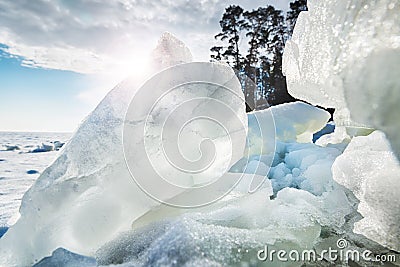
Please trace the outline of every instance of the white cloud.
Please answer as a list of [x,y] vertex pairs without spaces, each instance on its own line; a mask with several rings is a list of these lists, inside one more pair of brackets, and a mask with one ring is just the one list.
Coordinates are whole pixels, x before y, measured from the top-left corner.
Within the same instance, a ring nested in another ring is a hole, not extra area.
[[[122,0],[112,1],[90,0],[53,0],[0,0],[0,42],[8,46],[7,52],[26,58],[24,64],[29,66],[68,70],[83,73],[107,73],[127,69],[127,74],[135,59],[149,53],[155,45],[158,38],[164,31],[170,31],[183,40],[191,49],[196,60],[208,60],[209,49],[214,42],[213,37],[219,30],[218,22],[223,12],[224,8],[230,4],[239,4],[248,9],[263,5],[269,1],[253,0],[232,1],[224,0],[160,0],[156,1],[138,0]],[[269,2],[280,8],[285,8],[289,0],[270,0]]]

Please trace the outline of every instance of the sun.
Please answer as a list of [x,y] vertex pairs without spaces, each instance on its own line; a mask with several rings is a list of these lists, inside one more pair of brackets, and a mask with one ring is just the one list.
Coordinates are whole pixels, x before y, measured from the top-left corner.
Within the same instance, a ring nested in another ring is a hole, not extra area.
[[114,63],[110,65],[112,66],[106,69],[105,73],[109,76],[112,81],[116,81],[118,82],[123,80],[129,77],[133,77],[137,79],[141,79],[146,78],[143,76],[148,76],[151,69],[151,53],[135,53],[124,53],[124,55],[114,59]]

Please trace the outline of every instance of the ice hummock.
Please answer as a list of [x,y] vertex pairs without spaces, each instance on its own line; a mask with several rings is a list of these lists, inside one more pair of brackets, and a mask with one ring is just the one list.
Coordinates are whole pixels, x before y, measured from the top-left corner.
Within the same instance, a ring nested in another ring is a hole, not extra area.
[[323,129],[330,117],[329,113],[321,109],[302,102],[295,102],[274,106],[266,110],[255,111],[248,114],[249,128],[246,153],[250,156],[234,165],[231,171],[267,176],[272,182],[273,188],[275,193],[284,188],[289,187],[300,188],[318,195],[326,192],[333,180],[330,169],[332,164],[337,156],[341,154],[342,149],[333,147],[322,148],[312,143],[313,133],[317,132]]
[[[354,85],[355,90],[362,90],[358,84],[353,84],[351,74],[356,60],[360,65],[357,77],[365,77],[366,60],[350,55],[364,52],[369,57],[369,49],[378,49],[384,40],[398,30],[398,18],[394,15],[400,5],[392,1],[371,1],[364,5],[354,1],[329,1],[309,1],[309,12],[301,14],[293,37],[285,51],[285,65],[290,91],[296,96],[321,106],[337,108],[334,133],[321,137],[316,144],[311,143],[313,134],[323,128],[329,117],[327,113],[310,105],[295,103],[274,107],[277,140],[264,140],[251,132],[256,115],[249,114],[248,148],[244,155],[251,155],[232,167],[231,172],[255,174],[267,180],[254,195],[238,188],[220,202],[210,206],[189,211],[178,210],[150,201],[141,195],[132,180],[123,179],[129,174],[124,170],[120,135],[124,112],[133,93],[132,81],[123,83],[108,95],[77,131],[76,136],[66,146],[63,153],[24,196],[20,221],[10,229],[0,241],[0,264],[17,265],[38,261],[60,246],[72,251],[95,257],[98,264],[154,265],[223,266],[242,263],[256,266],[255,257],[257,250],[269,244],[270,248],[287,249],[321,248],[322,243],[334,248],[337,238],[345,236],[350,246],[358,249],[374,247],[376,253],[386,250],[372,241],[398,251],[398,212],[393,217],[382,218],[398,207],[399,200],[395,193],[398,187],[398,162],[381,133],[357,128],[361,124],[377,127],[382,120],[358,120],[354,107],[350,106],[345,82]],[[182,63],[181,56],[188,52],[171,50],[179,54],[177,61],[161,53],[162,62]],[[387,74],[394,82],[383,85],[383,95],[391,91],[392,85],[398,82],[389,70]],[[390,55],[395,50],[398,39],[393,38],[387,42]],[[257,112],[259,118],[269,123],[272,119],[263,112]],[[381,109],[373,105],[364,114],[380,113]],[[392,134],[382,126],[388,135],[392,146],[397,147]],[[61,249],[57,255],[62,258],[71,254]],[[384,185],[380,179],[380,171],[387,175]],[[363,26],[379,27],[364,33]],[[179,41],[173,40],[178,50],[183,46]],[[388,66],[396,66],[397,60],[389,61]],[[388,23],[378,24],[374,19],[379,19]],[[163,40],[160,47],[170,47]],[[389,35],[380,35],[381,30]],[[398,123],[392,125],[398,130]],[[361,42],[362,50],[357,49]]]
[[[311,248],[320,242],[320,235],[335,235],[350,227],[347,220],[355,216],[355,199],[348,197],[349,192],[334,181],[330,170],[335,158],[342,153],[342,147],[319,147],[311,142],[313,128],[316,132],[325,126],[329,116],[322,110],[303,103],[294,103],[274,107],[275,112],[271,113],[267,110],[257,112],[261,122],[263,118],[274,114],[274,120],[281,121],[276,132],[291,134],[280,136],[282,141],[278,141],[275,151],[264,150],[262,155],[252,155],[249,161],[236,165],[233,171],[268,176],[262,188],[253,194],[247,194],[246,177],[228,197],[212,205],[182,213],[164,206],[154,209],[134,223],[133,230],[123,232],[116,238],[108,242],[95,253],[98,264],[106,265],[117,264],[130,264],[136,266],[160,265],[171,266],[223,266],[241,263],[257,264],[256,252],[267,244],[272,248],[298,249]],[[251,118],[255,114],[249,114],[249,129],[256,128],[256,122]],[[296,143],[297,136],[307,137],[308,143]],[[291,125],[303,125],[297,133]],[[274,159],[270,173],[268,166],[272,157]],[[249,140],[253,138],[251,134],[249,130]]]
[[[65,147],[58,159],[41,176],[30,190],[25,194],[20,211],[21,217],[0,240],[1,264],[17,266],[35,263],[46,257],[45,261],[61,262],[65,258],[86,260],[78,255],[95,256],[100,264],[129,263],[171,264],[175,261],[193,264],[228,264],[240,261],[251,262],[250,257],[228,251],[245,249],[253,253],[266,244],[279,247],[311,247],[318,242],[319,237],[325,228],[338,232],[346,223],[345,217],[354,213],[353,203],[347,198],[345,190],[333,181],[330,171],[330,167],[334,159],[341,151],[334,148],[322,148],[311,143],[313,133],[323,128],[330,116],[327,112],[303,103],[286,104],[255,113],[264,126],[271,113],[276,123],[277,149],[262,151],[264,144],[259,145],[260,154],[252,154],[251,161],[245,161],[242,172],[251,173],[254,166],[264,164],[264,168],[257,168],[257,174],[263,178],[270,177],[255,194],[248,194],[246,184],[251,176],[246,176],[234,191],[222,201],[210,206],[189,212],[166,207],[146,196],[131,179],[123,158],[121,134],[124,116],[132,91],[133,84],[129,81],[121,84],[109,94],[83,123]],[[249,114],[249,127],[256,130],[256,123],[252,118],[255,114]],[[265,135],[261,143],[275,143],[275,139],[269,140],[270,135]],[[249,133],[248,138],[251,142],[257,138]],[[137,255],[138,249],[142,249],[143,254]],[[126,251],[128,243],[132,250]],[[169,220],[168,224],[163,224],[163,220]],[[190,248],[199,248],[190,252]],[[242,157],[249,153],[244,151]]]
[[400,142],[398,113],[400,115],[400,104],[398,106],[400,81],[397,76],[400,68],[400,2],[395,0],[367,1],[343,0],[309,0],[308,5],[308,12],[300,12],[291,40],[287,42],[283,60],[283,70],[286,75],[289,94],[315,105],[336,108],[335,121],[336,125],[363,126],[368,126],[380,129],[386,133],[396,154],[400,156]]
[[[400,155],[400,126],[398,117],[400,113],[400,80],[397,73],[400,68],[400,1],[386,0],[378,1],[328,0],[324,1],[308,0],[308,12],[301,12],[296,24],[292,39],[286,43],[283,64],[283,69],[286,75],[289,91],[293,96],[317,105],[336,108],[334,119],[336,128],[334,133],[322,137],[315,143],[325,147],[350,144],[333,165],[334,179],[351,190],[360,202],[358,210],[364,218],[354,224],[354,231],[367,237],[389,248],[399,251],[399,208],[400,198],[398,192],[400,184],[400,172],[397,159]],[[387,137],[378,131],[373,132],[374,128],[383,131]]]
[[[260,190],[253,194],[247,194],[243,196],[224,201],[216,206],[209,206],[202,209],[189,212],[174,218],[169,218],[152,223],[141,228],[122,233],[115,239],[107,243],[96,252],[96,259],[99,264],[106,265],[128,263],[135,266],[195,266],[199,264],[203,266],[230,266],[244,263],[256,265],[260,263],[256,259],[257,250],[267,245],[272,249],[302,249],[314,247],[325,228],[335,225],[339,227],[344,225],[344,216],[352,210],[350,203],[340,190],[331,191],[323,196],[316,196],[306,191],[292,188],[286,188],[280,191],[274,200],[269,199],[270,193],[268,184],[266,189]],[[278,262],[276,266],[293,266],[293,263]],[[340,199],[340,203],[334,202]],[[270,180],[265,183],[270,184]]]
[[[0,265],[14,266],[29,265],[52,253],[56,248],[61,247],[82,254],[88,255],[93,254],[98,247],[115,236],[119,231],[129,229],[132,221],[158,203],[145,195],[137,186],[131,178],[124,161],[121,136],[124,117],[130,100],[137,89],[146,77],[139,78],[133,77],[121,83],[108,94],[90,115],[86,118],[55,162],[45,170],[35,183],[24,195],[20,209],[21,218],[7,232],[0,241]],[[155,66],[157,70],[167,66],[171,62],[175,62],[173,54],[180,50],[184,50],[184,54],[178,53],[177,62],[191,62],[191,56],[186,47],[182,47],[182,43],[169,33],[166,38],[162,39],[163,47],[167,46],[173,53],[168,55],[163,52],[168,59],[162,61],[162,66]]]
[[[24,195],[20,209],[21,217],[7,232],[0,241],[0,264],[11,266],[30,265],[51,254],[56,248],[61,247],[78,254],[92,255],[101,245],[115,237],[119,232],[129,230],[133,222],[160,203],[147,195],[133,180],[131,174],[132,169],[128,169],[125,160],[136,159],[133,164],[143,162],[138,156],[145,158],[150,154],[139,154],[128,146],[123,147],[122,133],[124,125],[130,130],[139,131],[137,135],[133,132],[131,144],[136,145],[136,141],[146,139],[150,152],[162,146],[153,139],[155,131],[159,129],[166,131],[162,119],[170,118],[170,112],[192,99],[199,100],[185,113],[173,119],[171,123],[179,122],[187,115],[212,117],[212,112],[217,112],[218,103],[231,113],[218,113],[219,121],[227,122],[228,132],[222,132],[206,124],[196,124],[189,120],[189,131],[180,144],[184,150],[188,145],[192,148],[204,139],[203,130],[211,130],[211,139],[215,141],[216,156],[213,160],[211,169],[213,173],[204,172],[205,177],[201,177],[195,182],[201,184],[216,175],[225,173],[233,163],[242,157],[246,141],[247,123],[243,93],[234,72],[228,65],[216,63],[182,64],[191,61],[190,52],[182,43],[170,34],[163,34],[155,53],[158,64],[152,67],[154,72],[175,64],[180,64],[175,72],[170,68],[159,73],[160,80],[149,79],[144,85],[145,92],[136,90],[141,85],[132,78],[123,82],[110,92],[80,126],[55,162],[43,172],[36,182]],[[153,99],[156,91],[162,95],[169,90],[172,82],[184,82],[190,74],[195,75],[194,81],[198,82],[203,76],[207,78],[212,77],[222,86],[218,87],[195,83],[183,93],[168,94],[166,98],[169,102],[162,100],[153,113],[144,113],[145,109],[152,107],[160,98]],[[154,188],[166,194],[167,199],[172,198],[188,189],[181,189],[171,192],[158,184],[153,184]],[[139,105],[133,105],[133,113],[127,113],[128,105],[133,96],[139,97],[144,93],[148,98],[139,99]],[[146,126],[143,119],[150,114],[150,135],[143,136],[143,131],[138,126]],[[238,148],[235,154],[225,147],[232,140]],[[168,170],[159,159],[156,166],[167,172],[175,170],[171,165]],[[139,164],[136,169],[143,175],[144,166]],[[152,182],[154,170],[145,179]],[[231,123],[235,117],[239,118],[233,128]],[[190,194],[186,194],[188,200],[194,197]],[[224,87],[233,91],[230,95]],[[228,96],[237,95],[235,99]],[[148,90],[154,90],[150,95]]]

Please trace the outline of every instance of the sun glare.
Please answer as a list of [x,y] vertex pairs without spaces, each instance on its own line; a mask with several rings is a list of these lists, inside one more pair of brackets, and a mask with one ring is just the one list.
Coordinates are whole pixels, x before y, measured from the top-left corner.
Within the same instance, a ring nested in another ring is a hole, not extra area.
[[148,73],[151,66],[151,57],[150,53],[146,53],[138,54],[140,53],[130,54],[126,53],[126,56],[122,57],[120,62],[116,62],[113,68],[106,71],[112,80],[118,82],[123,80],[129,77],[132,77],[136,79],[143,79]]

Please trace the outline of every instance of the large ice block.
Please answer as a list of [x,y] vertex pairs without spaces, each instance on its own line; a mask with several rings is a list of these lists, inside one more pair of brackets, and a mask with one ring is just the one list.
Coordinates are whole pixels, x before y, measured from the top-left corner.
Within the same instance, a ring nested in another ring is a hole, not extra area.
[[[124,152],[122,133],[124,124],[132,123],[132,117],[125,117],[132,97],[142,93],[138,89],[146,77],[138,79],[134,77],[123,82],[110,92],[97,107],[83,122],[52,165],[45,170],[35,183],[24,195],[20,209],[21,217],[0,240],[0,266],[28,266],[51,254],[56,249],[60,247],[76,253],[90,256],[105,242],[114,238],[119,232],[130,229],[133,221],[143,215],[152,207],[159,205],[157,201],[147,195],[132,178],[125,161],[132,155]],[[216,147],[219,151],[213,166],[214,173],[221,174],[228,169],[230,160],[235,161],[235,157],[242,157],[245,144],[247,121],[244,103],[227,98],[229,94],[223,86],[238,85],[232,89],[239,99],[244,98],[239,83],[231,67],[216,63],[206,63],[207,77],[218,77],[218,81],[223,81],[221,86],[210,88],[203,84],[194,84],[187,92],[186,98],[177,94],[168,95],[170,89],[163,79],[157,81],[160,87],[148,88],[155,91],[147,91],[145,98],[139,99],[139,104],[134,106],[134,114],[141,117],[141,112],[157,102],[154,92],[162,88],[171,102],[162,102],[154,111],[147,114],[150,119],[146,135],[142,130],[134,139],[143,141],[145,137],[150,152],[156,148],[161,148],[163,139],[151,139],[154,130],[161,130],[163,126],[161,118],[169,118],[171,109],[165,109],[165,105],[175,103],[174,108],[187,100],[199,98],[200,102],[192,106],[192,110],[185,110],[194,114],[196,109],[206,111],[206,115],[212,116],[214,112],[220,112],[216,107],[216,103],[232,108],[229,114],[225,113],[224,121],[231,122],[231,116],[239,116],[246,127],[241,129],[243,134],[242,141],[234,139],[239,150],[241,141],[243,150],[229,158],[225,143],[229,142],[229,134],[238,133],[237,129],[227,128],[228,132],[218,131],[211,127],[212,136],[208,136],[202,131],[197,134],[204,134],[203,140],[194,134],[208,125],[198,125],[189,120],[189,133],[183,135],[180,145],[191,145],[191,151],[180,151],[184,156],[191,157],[186,153],[203,148],[198,146],[206,137],[216,142]],[[188,49],[178,40],[170,34],[166,34],[162,38],[155,54],[157,63],[152,72],[171,66],[187,62],[191,62],[191,55]],[[171,79],[184,79],[188,73],[184,71],[171,72],[170,68],[158,74],[165,78],[162,73],[169,73]],[[171,193],[161,187],[168,197],[172,197],[188,189],[186,187]],[[183,118],[188,119],[193,114],[188,112]],[[140,155],[136,152],[135,156],[147,157],[146,153]],[[199,66],[194,63],[188,63],[190,67]],[[171,165],[168,170],[175,171],[175,167]],[[165,172],[167,167],[163,164],[161,169]],[[203,73],[195,73],[201,79]]]
[[400,135],[397,134],[400,128],[398,117],[400,113],[400,90],[400,80],[398,74],[400,67],[400,2],[395,0],[375,0],[369,1],[347,0],[309,0],[308,5],[309,11],[300,13],[292,38],[286,45],[283,61],[283,70],[286,76],[290,94],[298,98],[319,106],[336,108],[335,122],[338,126],[347,125],[365,125],[379,129],[386,133],[390,142],[398,156],[400,155]]
[[400,173],[400,167],[399,162],[391,150],[388,142],[383,133],[379,131],[376,131],[367,136],[354,137],[342,155],[337,158],[332,167],[333,177],[337,182],[350,189],[359,200],[358,211],[364,218],[354,224],[354,231],[363,235],[385,246],[395,250],[400,251]]

